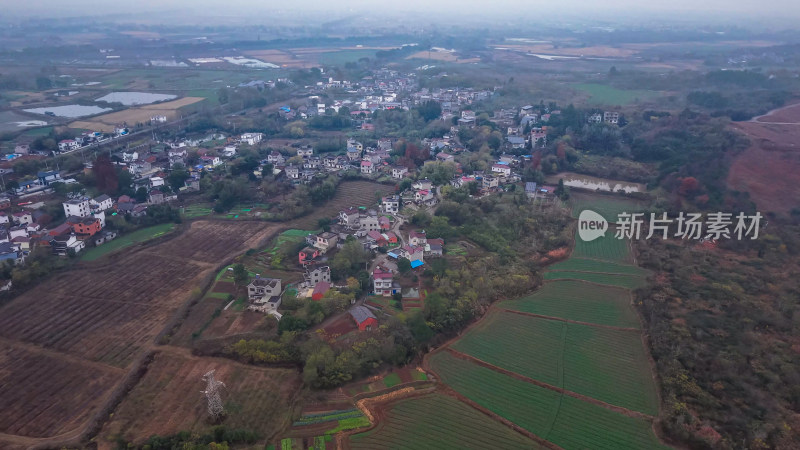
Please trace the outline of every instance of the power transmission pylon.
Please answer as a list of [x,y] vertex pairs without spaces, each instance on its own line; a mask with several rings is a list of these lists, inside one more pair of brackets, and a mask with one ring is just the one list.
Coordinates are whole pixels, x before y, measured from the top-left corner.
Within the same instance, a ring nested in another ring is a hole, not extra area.
[[223,415],[224,411],[223,405],[220,393],[220,387],[225,387],[224,383],[215,379],[214,374],[215,370],[211,370],[203,376],[203,381],[207,381],[207,386],[205,391],[201,391],[206,397],[208,404],[208,412],[213,420],[217,420]]

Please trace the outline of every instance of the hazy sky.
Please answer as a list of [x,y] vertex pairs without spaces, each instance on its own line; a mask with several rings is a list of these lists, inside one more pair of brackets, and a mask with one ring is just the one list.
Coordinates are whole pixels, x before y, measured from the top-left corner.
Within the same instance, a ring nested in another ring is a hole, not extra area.
[[655,16],[679,19],[688,12],[704,12],[697,19],[707,18],[712,22],[716,15],[725,16],[744,14],[755,16],[789,17],[800,18],[800,2],[793,0],[672,0],[657,2],[634,0],[426,0],[293,0],[289,1],[261,0],[18,0],[0,0],[0,7],[8,14],[31,16],[117,14],[152,12],[168,10],[185,9],[189,15],[195,16],[216,13],[232,16],[241,15],[246,17],[250,14],[275,10],[300,12],[305,11],[371,12],[378,15],[401,11],[413,11],[430,14],[451,11],[463,14],[473,14],[478,17],[493,13],[511,16],[516,14],[535,17],[547,12],[556,12],[572,16],[585,16],[589,18],[599,14],[605,17],[613,13],[622,14],[631,13],[637,16],[651,13]]

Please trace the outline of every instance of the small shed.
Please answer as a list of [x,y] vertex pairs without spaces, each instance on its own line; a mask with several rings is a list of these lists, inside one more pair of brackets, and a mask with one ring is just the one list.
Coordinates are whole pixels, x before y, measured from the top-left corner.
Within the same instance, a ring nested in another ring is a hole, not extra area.
[[312,293],[312,300],[317,301],[321,300],[327,292],[331,287],[330,283],[323,281],[321,281],[316,284]]
[[358,327],[360,331],[369,331],[378,324],[377,319],[373,313],[367,307],[363,306],[357,306],[350,309],[349,312]]

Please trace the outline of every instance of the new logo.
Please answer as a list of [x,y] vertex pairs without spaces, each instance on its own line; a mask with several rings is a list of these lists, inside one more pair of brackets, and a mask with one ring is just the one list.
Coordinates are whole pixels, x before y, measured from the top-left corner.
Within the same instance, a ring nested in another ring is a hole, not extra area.
[[589,242],[605,235],[605,233],[608,229],[608,222],[603,216],[591,210],[583,210],[580,214],[578,220],[578,233],[580,238],[584,241]]

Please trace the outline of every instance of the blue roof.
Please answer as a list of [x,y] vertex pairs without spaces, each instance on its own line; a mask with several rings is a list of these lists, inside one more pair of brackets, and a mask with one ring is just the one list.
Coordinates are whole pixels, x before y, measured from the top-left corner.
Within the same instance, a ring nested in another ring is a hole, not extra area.
[[388,252],[387,255],[393,258],[397,259],[399,256],[400,255],[394,252]]
[[424,265],[424,262],[419,260],[415,260],[411,262],[411,266],[412,268],[416,268],[421,266]]

